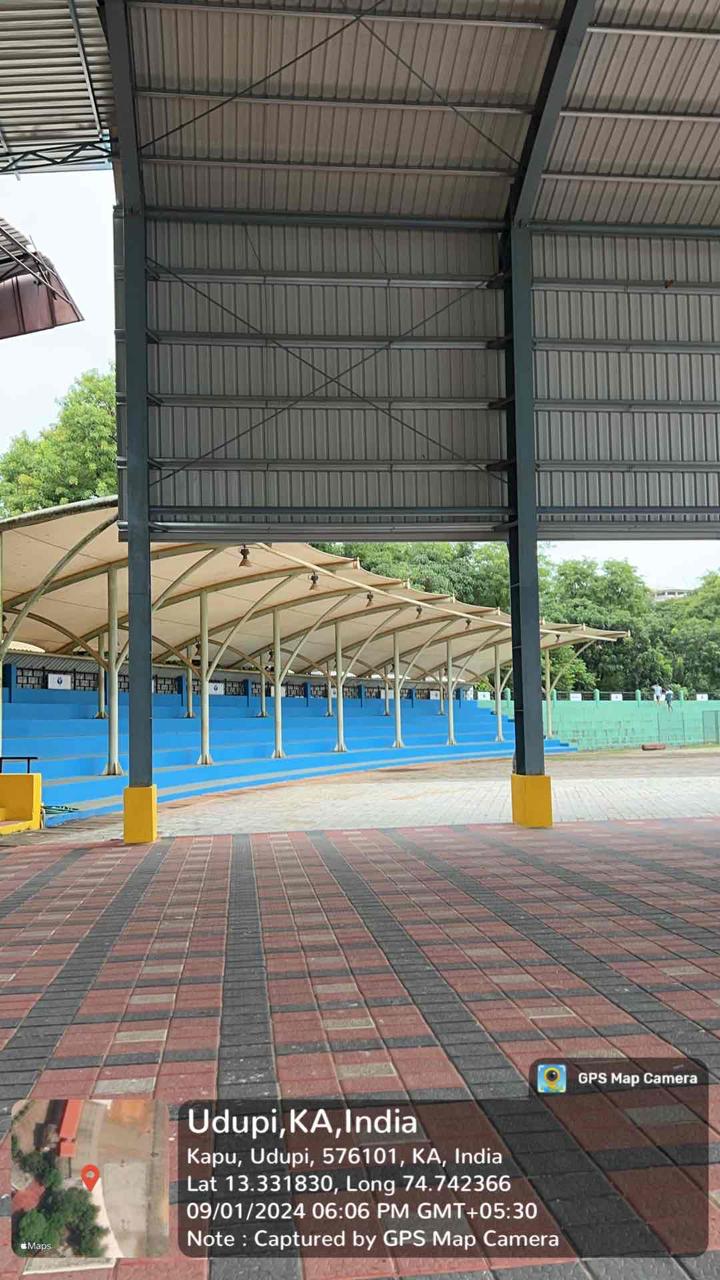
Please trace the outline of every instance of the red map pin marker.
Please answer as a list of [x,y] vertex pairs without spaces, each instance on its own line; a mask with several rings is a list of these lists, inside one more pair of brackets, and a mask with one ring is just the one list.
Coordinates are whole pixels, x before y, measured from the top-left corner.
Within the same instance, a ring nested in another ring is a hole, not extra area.
[[88,1191],[91,1192],[100,1178],[100,1171],[95,1165],[87,1164],[81,1171],[81,1178]]

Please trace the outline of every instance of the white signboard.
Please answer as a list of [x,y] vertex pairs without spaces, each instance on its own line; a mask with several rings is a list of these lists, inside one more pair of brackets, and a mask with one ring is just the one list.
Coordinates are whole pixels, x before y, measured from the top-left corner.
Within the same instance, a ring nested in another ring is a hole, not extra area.
[[215,696],[223,696],[225,693],[225,683],[221,681],[209,681],[209,694]]
[[71,690],[73,686],[72,675],[68,673],[62,673],[48,672],[48,689]]
[[430,700],[439,701],[440,697],[440,693],[439,690],[430,690]]
[[477,699],[481,701],[490,701],[492,696],[490,691],[477,691]]
[[622,693],[618,692],[612,692],[610,695],[610,700],[614,702],[623,702],[623,697]]
[[696,701],[708,701],[710,696],[706,693],[696,693]]
[[577,702],[582,700],[582,692],[570,692],[569,696],[569,700]]

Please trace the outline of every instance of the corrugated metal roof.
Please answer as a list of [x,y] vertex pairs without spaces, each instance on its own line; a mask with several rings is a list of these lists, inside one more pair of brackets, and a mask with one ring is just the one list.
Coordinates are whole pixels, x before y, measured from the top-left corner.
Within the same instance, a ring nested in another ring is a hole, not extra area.
[[0,9],[0,173],[44,170],[61,163],[65,168],[95,167],[109,163],[108,127],[112,114],[112,88],[108,52],[95,0],[8,0]]

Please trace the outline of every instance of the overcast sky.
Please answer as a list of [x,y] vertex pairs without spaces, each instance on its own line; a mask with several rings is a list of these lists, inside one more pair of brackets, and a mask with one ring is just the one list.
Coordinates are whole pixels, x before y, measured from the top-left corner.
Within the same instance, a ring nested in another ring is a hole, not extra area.
[[[113,182],[109,170],[85,174],[74,173],[0,178],[0,216],[34,239],[36,246],[54,262],[65,284],[81,310],[85,321],[46,332],[0,341],[0,450],[22,429],[34,434],[54,421],[57,402],[77,375],[90,368],[105,369],[113,359],[114,341],[112,247]],[[583,556],[624,558],[635,564],[651,587],[693,586],[706,571],[720,568],[720,541],[655,541],[651,542],[567,542],[551,544],[551,554],[556,560]]]

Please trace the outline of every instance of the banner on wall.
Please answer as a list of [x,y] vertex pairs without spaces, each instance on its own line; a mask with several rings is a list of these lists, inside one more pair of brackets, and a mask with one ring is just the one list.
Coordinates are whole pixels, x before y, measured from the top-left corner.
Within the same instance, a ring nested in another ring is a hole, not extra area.
[[72,675],[68,673],[62,673],[48,672],[48,689],[72,690],[73,686],[73,682]]
[[225,683],[221,681],[211,681],[209,684],[209,694],[213,696],[223,696],[225,693]]

